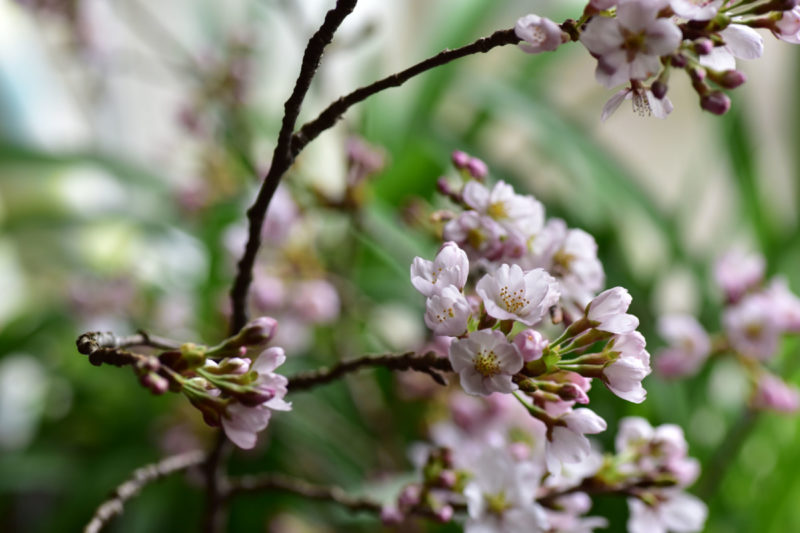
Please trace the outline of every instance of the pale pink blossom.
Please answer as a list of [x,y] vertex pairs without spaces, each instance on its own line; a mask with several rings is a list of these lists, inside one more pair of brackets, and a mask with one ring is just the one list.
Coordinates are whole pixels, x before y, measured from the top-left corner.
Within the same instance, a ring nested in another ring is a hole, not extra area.
[[621,398],[634,403],[642,403],[646,398],[646,392],[641,383],[644,378],[651,373],[649,353],[645,349],[645,339],[637,330],[627,334],[615,336],[609,344],[609,353],[615,354],[615,358],[603,368],[601,378],[607,387],[616,395]]
[[708,514],[707,506],[696,497],[675,489],[663,489],[658,491],[653,491],[649,494],[655,496],[655,505],[648,505],[638,499],[632,498],[628,499],[630,514],[627,526],[629,533],[665,533],[669,532],[684,533],[700,532],[703,528]]
[[656,365],[660,374],[669,377],[676,377],[696,374],[708,357],[711,350],[711,342],[707,333],[695,318],[689,315],[669,315],[661,318],[658,323],[659,334],[668,342],[668,347],[661,350],[656,358]]
[[472,477],[464,490],[469,518],[464,527],[465,533],[517,533],[522,531],[537,533],[548,531],[547,518],[544,509],[535,503],[534,498],[542,472],[531,462],[518,462],[504,449],[487,448],[470,468]]
[[724,292],[729,301],[736,301],[746,292],[759,285],[763,280],[765,269],[765,258],[759,254],[748,254],[739,248],[734,248],[726,253],[717,260],[714,267],[714,276],[717,283]]
[[580,408],[569,412],[558,418],[557,424],[551,428],[547,443],[547,462],[549,471],[556,471],[561,463],[578,463],[588,456],[591,450],[591,444],[585,434],[596,434],[604,431],[607,427],[606,421],[588,408]]
[[429,261],[419,257],[415,257],[411,266],[411,283],[419,292],[428,297],[438,293],[445,287],[453,286],[460,290],[465,286],[469,272],[469,263],[466,253],[454,242],[445,242],[439,250],[433,261]]
[[463,193],[464,202],[480,214],[490,217],[499,223],[510,234],[519,234],[525,240],[539,233],[544,226],[544,208],[540,202],[530,195],[520,195],[515,192],[512,186],[502,181],[497,182],[490,190],[482,184],[475,181],[470,181],[464,186]]
[[298,316],[311,323],[330,323],[338,318],[340,310],[340,300],[336,288],[328,281],[322,279],[303,281],[295,287],[291,300],[293,309]]
[[524,361],[527,362],[542,358],[543,350],[548,346],[549,342],[540,332],[532,329],[527,329],[520,332],[514,337],[513,342],[520,352]]
[[699,56],[698,61],[702,66],[720,71],[732,70],[736,68],[736,58],[750,60],[760,58],[763,52],[763,39],[759,33],[748,26],[740,24],[731,24],[719,33],[725,44],[713,47],[710,52]]
[[535,54],[547,51],[553,51],[563,42],[562,37],[563,32],[557,24],[549,19],[532,14],[519,18],[515,26],[515,35],[523,41],[519,46],[522,50],[528,53]]
[[752,404],[754,408],[772,410],[789,413],[795,413],[800,407],[800,391],[797,387],[787,384],[778,377],[765,371],[759,378],[757,387],[752,400]]
[[654,96],[652,90],[639,87],[628,87],[617,92],[607,101],[602,110],[601,115],[601,121],[605,121],[609,117],[616,111],[624,100],[631,100],[634,112],[641,116],[653,116],[660,119],[664,119],[673,111],[673,105],[667,96],[659,99]]
[[586,312],[586,317],[593,327],[598,330],[620,335],[633,332],[639,325],[638,317],[626,313],[632,300],[631,296],[624,287],[614,287],[601,293],[589,303]]
[[676,15],[691,20],[709,20],[715,16],[719,8],[722,4],[724,0],[670,0],[670,6]]
[[764,292],[772,307],[775,319],[779,327],[782,331],[793,332],[800,332],[800,299],[795,294],[791,292],[785,279],[781,278],[774,278]]
[[512,381],[512,376],[521,370],[524,362],[516,347],[508,341],[502,332],[485,329],[470,333],[467,338],[454,340],[450,347],[449,358],[455,372],[459,374],[461,385],[467,393],[475,395],[488,395],[494,392],[510,393],[518,388]]
[[611,8],[615,6],[619,3],[619,0],[590,0],[589,5],[598,10],[603,11]]
[[476,291],[481,297],[487,312],[490,316],[502,320],[516,320],[526,325],[531,326],[541,321],[551,307],[557,303],[559,297],[559,293],[555,279],[542,269],[535,269],[524,272],[520,266],[503,264],[493,273],[486,274],[477,282]]
[[777,38],[790,43],[796,44],[800,44],[800,6],[795,6],[792,10],[784,11],[780,19],[776,22],[772,31]]
[[500,224],[491,217],[482,215],[475,211],[470,210],[462,213],[457,217],[446,224],[443,229],[443,236],[446,240],[455,242],[473,258],[486,258],[490,260],[498,259],[502,255],[504,246],[503,240],[506,238],[507,232]]
[[764,361],[773,357],[776,353],[781,332],[771,301],[763,293],[748,295],[735,305],[726,309],[723,316],[723,322],[729,340],[733,348],[741,354]]
[[268,210],[262,229],[262,234],[264,238],[272,242],[280,244],[285,241],[299,214],[297,206],[288,190],[281,184],[276,190]]
[[646,419],[638,417],[627,417],[621,420],[615,442],[617,454],[635,456],[635,462],[625,463],[619,467],[624,473],[639,475],[643,474],[652,475],[667,472],[673,475],[680,487],[688,486],[696,480],[700,471],[699,462],[695,459],[687,456],[688,446],[682,428],[673,424],[666,424],[653,428]]
[[646,80],[661,70],[660,57],[671,54],[678,48],[682,39],[682,33],[674,23],[668,19],[657,17],[661,2],[630,1],[619,4],[615,17],[596,16],[589,21],[579,39],[598,61],[596,72],[596,80],[608,89],[631,80]]
[[256,406],[246,406],[237,402],[230,404],[221,419],[226,436],[240,448],[249,449],[255,446],[258,433],[266,428],[273,410],[284,411],[291,411],[291,403],[284,401],[287,390],[288,378],[274,372],[275,369],[285,362],[286,357],[282,348],[273,347],[262,352],[249,369],[257,373],[257,378],[253,385],[255,389],[270,392],[270,399]]
[[435,335],[455,337],[466,332],[468,320],[470,315],[470,307],[464,295],[455,286],[451,285],[442,289],[438,294],[434,294],[427,299],[424,319],[427,326],[432,329]]

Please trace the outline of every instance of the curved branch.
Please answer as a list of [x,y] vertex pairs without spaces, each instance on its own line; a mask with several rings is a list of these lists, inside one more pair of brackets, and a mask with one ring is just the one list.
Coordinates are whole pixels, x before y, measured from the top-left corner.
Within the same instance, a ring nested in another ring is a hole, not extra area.
[[231,497],[241,493],[271,491],[275,490],[289,492],[309,499],[332,502],[347,508],[352,511],[362,511],[380,513],[382,506],[379,502],[363,497],[358,497],[350,495],[340,488],[335,486],[331,487],[312,484],[305,481],[281,474],[271,473],[260,475],[244,476],[231,481],[230,489],[227,495]]
[[141,467],[134,471],[130,479],[119,485],[114,491],[111,498],[102,503],[97,509],[89,523],[84,527],[84,533],[98,533],[109,523],[112,518],[122,513],[125,503],[133,497],[146,485],[174,473],[179,472],[200,464],[205,460],[205,454],[198,450],[168,457],[158,462]]
[[429,374],[439,384],[446,386],[446,382],[438,371],[451,372],[452,366],[447,358],[441,357],[432,352],[422,355],[417,355],[414,351],[401,354],[370,355],[342,361],[330,367],[301,373],[289,378],[288,388],[290,392],[308,389],[334,381],[347,374],[355,372],[363,368],[373,368],[380,367],[399,371],[412,370]]
[[247,211],[249,223],[249,234],[244,253],[238,264],[236,277],[230,293],[232,307],[231,334],[238,332],[247,322],[246,299],[252,277],[252,270],[260,244],[262,227],[269,204],[283,175],[291,165],[294,159],[290,149],[292,133],[303,101],[318,67],[325,48],[332,40],[335,32],[344,19],[352,12],[358,0],[337,0],[335,7],[329,10],[321,26],[308,42],[304,54],[299,75],[292,92],[284,105],[284,114],[270,168],[254,203]]
[[366,86],[360,88],[340,98],[332,103],[313,120],[305,124],[291,137],[291,152],[294,157],[310,142],[317,137],[320,133],[333,126],[340,117],[352,106],[379,92],[392,87],[400,86],[410,79],[426,71],[445,64],[462,57],[479,53],[485,53],[497,47],[512,44],[516,44],[520,42],[513,28],[496,31],[489,36],[477,40],[472,43],[456,49],[447,49],[435,55],[400,72],[393,74]]

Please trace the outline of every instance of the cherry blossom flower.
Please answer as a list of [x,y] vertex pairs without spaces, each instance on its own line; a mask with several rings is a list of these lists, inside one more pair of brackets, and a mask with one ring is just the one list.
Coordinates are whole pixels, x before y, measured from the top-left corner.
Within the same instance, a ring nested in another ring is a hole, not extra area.
[[641,116],[653,116],[660,119],[664,119],[673,111],[673,105],[667,96],[659,99],[654,96],[652,90],[637,86],[623,89],[616,93],[607,101],[602,110],[601,115],[601,121],[605,121],[609,117],[616,111],[624,100],[631,100],[634,112]]
[[746,297],[734,306],[727,309],[723,316],[723,322],[732,347],[744,355],[764,361],[774,356],[777,350],[781,331],[769,298],[762,294],[754,294]]
[[250,370],[257,372],[257,378],[254,384],[254,388],[269,392],[270,398],[257,406],[247,406],[237,402],[229,405],[221,421],[225,433],[232,442],[243,449],[252,449],[255,445],[258,433],[266,428],[270,419],[272,410],[285,411],[291,410],[291,403],[285,401],[284,397],[287,392],[287,377],[274,373],[275,369],[284,363],[286,358],[283,349],[278,347],[272,347],[261,353],[251,366]]
[[734,248],[718,259],[714,267],[714,276],[717,283],[725,293],[729,301],[737,301],[744,293],[760,284],[763,280],[765,269],[765,261],[762,255],[756,254],[748,254],[739,248]]
[[715,16],[719,8],[722,4],[724,0],[670,0],[670,6],[676,15],[691,20],[698,20],[702,21],[709,20]]
[[416,256],[411,265],[411,283],[419,292],[428,297],[438,293],[444,288],[451,285],[460,290],[465,286],[469,271],[469,263],[466,253],[454,242],[445,242],[432,262]]
[[732,70],[736,68],[736,58],[750,60],[760,58],[763,52],[763,39],[759,33],[748,26],[740,24],[731,24],[726,28],[718,33],[724,41],[725,45],[713,47],[710,52],[699,56],[698,61],[702,66],[720,71]]
[[464,490],[469,517],[464,528],[465,533],[516,533],[522,531],[533,533],[548,531],[547,517],[543,508],[533,502],[541,473],[532,462],[517,462],[506,450],[489,448],[477,459],[470,469],[473,476]]
[[507,232],[500,224],[490,217],[482,215],[475,211],[470,210],[462,213],[457,217],[446,224],[443,229],[443,236],[446,240],[455,242],[473,258],[483,257],[492,260],[499,258],[502,254],[504,245],[502,240],[506,238]]
[[338,293],[333,285],[326,280],[319,279],[301,282],[295,289],[294,293],[290,298],[292,302],[292,307],[299,317],[311,323],[329,323],[335,320],[339,316],[340,308],[340,301]]
[[434,294],[428,298],[426,305],[425,322],[428,327],[432,329],[435,335],[444,336],[458,336],[466,332],[471,309],[464,295],[453,285],[445,287],[439,294]]
[[521,370],[524,362],[516,347],[508,341],[502,332],[485,329],[470,333],[467,338],[454,340],[450,347],[449,358],[455,372],[459,374],[461,385],[467,393],[475,395],[488,395],[494,392],[509,393],[517,389],[517,385],[512,382],[512,376]]
[[524,273],[520,266],[503,264],[493,273],[484,275],[476,286],[476,292],[481,296],[488,314],[493,317],[502,320],[516,320],[530,326],[540,322],[550,308],[558,302],[559,293],[555,279],[542,269],[534,269]]
[[291,195],[284,185],[280,185],[276,190],[273,198],[271,202],[262,228],[262,233],[263,237],[273,243],[280,244],[285,241],[299,215],[298,209]]
[[519,46],[522,50],[528,53],[535,54],[547,51],[554,51],[563,41],[562,36],[563,32],[557,24],[549,19],[532,14],[519,18],[515,26],[515,35],[523,41]]
[[666,471],[674,476],[680,487],[688,486],[695,481],[700,471],[699,462],[695,459],[687,456],[688,446],[682,428],[673,424],[666,424],[653,428],[646,419],[638,417],[627,417],[621,420],[615,443],[617,454],[626,454],[635,456],[635,461],[619,466],[622,471],[630,474],[641,475],[661,474]]
[[568,463],[576,463],[588,456],[591,450],[591,444],[584,434],[596,434],[606,430],[607,426],[606,421],[588,408],[578,408],[559,417],[556,425],[552,427],[547,443],[547,462],[549,471],[557,471],[561,462]]
[[682,39],[682,33],[672,21],[657,17],[661,2],[628,1],[619,4],[614,18],[598,16],[591,18],[579,39],[598,61],[596,72],[596,80],[608,89],[630,80],[645,80],[656,74],[661,68],[660,57],[670,54],[678,48]]
[[796,6],[788,11],[784,11],[780,19],[776,22],[772,31],[776,38],[794,44],[800,44],[800,6]]
[[632,300],[631,296],[625,288],[615,287],[601,293],[589,303],[586,312],[586,317],[595,329],[619,335],[623,335],[634,331],[639,325],[638,317],[626,313]]
[[669,315],[661,318],[658,323],[659,334],[669,343],[668,347],[660,351],[656,359],[656,363],[659,373],[668,377],[676,377],[696,374],[711,352],[711,342],[707,333],[695,318],[689,315]]
[[639,332],[635,331],[628,334],[615,336],[609,346],[610,353],[617,354],[615,359],[603,368],[601,378],[607,387],[616,395],[621,398],[634,403],[642,403],[646,397],[646,391],[640,382],[651,373],[649,353],[645,349],[645,339]]
[[759,377],[757,387],[752,400],[753,407],[760,409],[767,409],[789,413],[795,413],[800,407],[800,391],[797,387],[788,385],[778,377],[766,372]]
[[702,530],[706,520],[708,512],[706,505],[696,497],[674,489],[664,489],[647,493],[655,497],[655,505],[649,505],[638,499],[632,498],[628,499],[630,514],[627,526],[629,533],[666,533],[670,531],[681,533],[687,533],[698,532]]
[[779,328],[783,331],[792,332],[800,332],[800,299],[795,294],[791,292],[785,279],[779,278],[775,278],[770,283],[764,293],[769,300],[773,309],[774,316]]
[[480,214],[490,217],[500,223],[508,233],[517,233],[526,239],[540,232],[544,225],[544,209],[541,203],[531,196],[515,194],[514,188],[503,181],[498,181],[490,191],[480,183],[471,180],[464,187],[463,194],[464,202]]

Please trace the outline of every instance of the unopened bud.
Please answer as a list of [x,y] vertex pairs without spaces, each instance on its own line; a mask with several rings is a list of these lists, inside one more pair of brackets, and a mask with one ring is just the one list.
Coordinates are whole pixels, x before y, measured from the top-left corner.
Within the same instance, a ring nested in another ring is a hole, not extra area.
[[559,389],[558,394],[560,398],[566,401],[575,401],[578,403],[585,404],[589,402],[589,399],[584,390],[575,384],[573,383],[563,383]]
[[268,317],[259,317],[247,323],[236,336],[237,344],[247,346],[262,345],[268,343],[274,336],[277,330],[278,324],[274,318]]
[[465,169],[469,163],[471,158],[469,155],[464,152],[459,150],[455,150],[452,154],[452,161],[455,167],[460,170]]
[[189,368],[195,368],[203,365],[206,360],[206,347],[201,345],[197,345],[193,343],[186,343],[180,346],[180,350],[181,358],[187,366]]
[[661,81],[657,80],[652,83],[650,90],[655,98],[660,100],[664,98],[668,90],[668,85]]
[[140,377],[140,383],[154,394],[159,395],[164,394],[168,389],[169,385],[169,381],[162,376],[153,372],[149,372]]
[[677,68],[684,68],[688,64],[688,60],[686,56],[682,54],[673,54],[670,58],[671,65]]
[[226,374],[243,375],[249,371],[251,365],[251,361],[249,358],[235,357],[227,358],[220,361],[215,373],[222,374]]
[[746,75],[742,72],[734,69],[711,75],[711,79],[720,86],[727,89],[734,89],[746,82]]
[[445,470],[440,473],[438,480],[438,485],[444,488],[452,489],[456,484],[458,480],[457,474],[452,470]]
[[471,176],[476,179],[482,181],[488,174],[488,167],[485,162],[478,158],[472,157],[467,164],[467,169]]
[[726,113],[731,108],[731,102],[729,97],[721,91],[713,91],[702,96],[700,102],[701,108],[713,114],[722,115]]
[[242,404],[249,407],[256,407],[274,398],[275,396],[275,391],[271,389],[260,387],[241,393],[235,394],[236,399]]
[[454,510],[452,506],[448,505],[444,505],[439,509],[435,511],[435,518],[438,522],[442,523],[446,523],[451,521],[454,514]]
[[403,522],[405,518],[404,514],[397,508],[393,506],[383,506],[381,509],[380,517],[383,524],[386,525],[395,525],[399,524]]
[[700,38],[693,43],[693,48],[695,52],[699,55],[707,55],[712,51],[714,47],[714,42],[707,38]]
[[402,508],[412,508],[420,503],[421,487],[416,484],[410,484],[403,488],[398,497],[398,505]]

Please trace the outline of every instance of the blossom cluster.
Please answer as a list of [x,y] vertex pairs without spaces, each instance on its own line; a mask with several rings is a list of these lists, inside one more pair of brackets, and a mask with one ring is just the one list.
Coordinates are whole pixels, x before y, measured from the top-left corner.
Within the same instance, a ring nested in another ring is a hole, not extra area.
[[[638,404],[647,397],[641,381],[650,373],[650,360],[644,337],[637,331],[638,319],[627,312],[632,299],[626,288],[616,287],[595,295],[604,278],[593,238],[582,230],[570,229],[559,219],[546,220],[543,205],[530,195],[520,195],[502,181],[490,187],[474,179],[475,174],[467,168],[460,189],[449,183],[441,188],[465,209],[459,214],[451,213],[442,231],[446,241],[432,261],[416,257],[411,266],[411,283],[426,299],[425,321],[440,345],[448,345],[447,355],[463,389],[471,395],[486,396],[496,393],[513,393],[538,423],[546,427],[548,465],[554,472],[562,462],[579,463],[591,450],[586,435],[604,431],[607,423],[589,408],[575,406],[589,403],[588,392],[595,377],[617,396]],[[453,156],[457,167],[464,170],[462,153]]]
[[187,342],[177,350],[170,350],[146,359],[135,367],[142,384],[156,394],[162,394],[169,390],[182,393],[201,412],[206,423],[215,427],[221,426],[228,438],[240,448],[249,449],[255,446],[258,433],[267,427],[273,411],[291,411],[291,403],[285,401],[288,382],[286,377],[275,372],[286,360],[283,348],[275,346],[266,347],[275,336],[278,326],[277,321],[269,317],[261,317],[251,321],[237,334],[216,346],[210,347]]
[[682,70],[688,76],[704,110],[717,114],[725,114],[732,103],[723,90],[736,88],[746,81],[745,75],[736,68],[736,59],[750,60],[759,58],[763,52],[763,38],[754,28],[768,29],[777,38],[790,43],[800,43],[800,8],[795,0],[636,0],[590,0],[579,21],[569,20],[560,26],[548,19],[533,14],[520,18],[515,28],[516,34],[522,41],[520,47],[529,54],[555,50],[563,41],[580,41],[597,61],[595,75],[598,82],[609,89],[625,84],[606,104],[601,115],[604,120],[626,99],[632,100],[634,110],[641,114],[665,118],[674,107],[666,95],[672,70]]
[[580,461],[549,472],[547,466],[547,429],[506,395],[494,394],[482,399],[456,392],[449,400],[450,416],[431,425],[429,443],[415,445],[411,454],[421,480],[406,486],[395,502],[384,508],[383,517],[386,522],[400,522],[410,515],[431,515],[444,522],[453,519],[455,509],[464,509],[467,515],[465,532],[588,532],[609,526],[605,518],[587,515],[591,508],[591,492],[615,492],[627,495],[630,513],[628,532],[645,533],[672,531],[691,532],[702,530],[707,514],[706,505],[683,490],[693,483],[699,473],[699,463],[687,455],[688,448],[681,428],[668,424],[653,428],[644,419],[633,417],[621,420],[616,439],[616,453],[603,455],[593,446]]
[[767,369],[767,365],[773,361],[779,352],[781,338],[787,334],[800,332],[800,299],[790,290],[786,281],[780,277],[765,281],[765,261],[762,256],[735,249],[721,257],[715,265],[714,274],[717,285],[724,295],[725,301],[721,319],[723,330],[713,339],[696,319],[689,315],[670,315],[662,317],[659,323],[660,334],[668,341],[668,346],[657,354],[655,364],[660,373],[668,378],[695,375],[711,355],[733,354],[750,376],[752,384],[751,404],[753,408],[792,412],[800,409],[800,391],[794,386],[786,383]]

